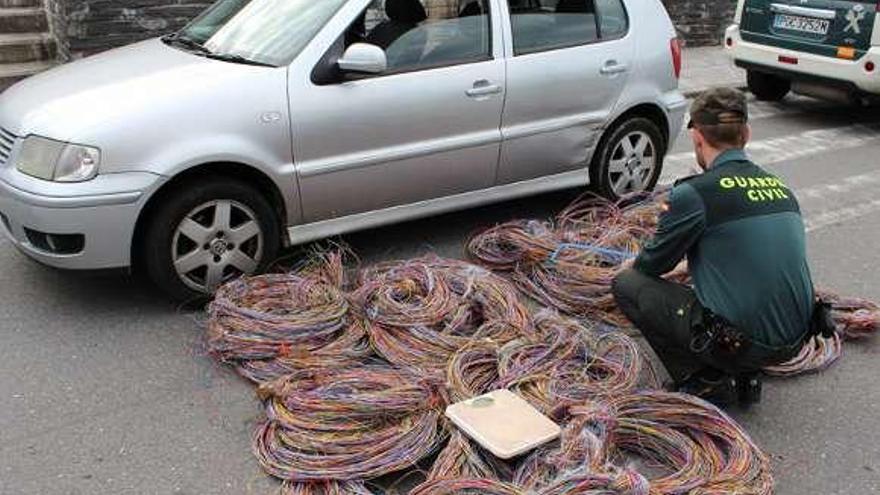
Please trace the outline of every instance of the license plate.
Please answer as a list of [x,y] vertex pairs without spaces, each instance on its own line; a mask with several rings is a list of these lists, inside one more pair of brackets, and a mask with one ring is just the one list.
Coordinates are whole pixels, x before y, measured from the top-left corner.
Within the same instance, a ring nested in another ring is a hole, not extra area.
[[830,21],[825,19],[819,19],[792,15],[778,14],[774,20],[774,28],[781,29],[804,32],[813,34],[826,35],[829,29]]

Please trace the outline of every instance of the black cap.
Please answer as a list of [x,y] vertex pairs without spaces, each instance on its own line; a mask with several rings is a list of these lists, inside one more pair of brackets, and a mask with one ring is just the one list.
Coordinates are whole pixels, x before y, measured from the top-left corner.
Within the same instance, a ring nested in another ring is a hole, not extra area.
[[698,125],[741,124],[748,123],[748,113],[745,95],[740,91],[728,88],[716,88],[705,91],[695,98],[690,108],[690,120],[688,124],[688,128]]

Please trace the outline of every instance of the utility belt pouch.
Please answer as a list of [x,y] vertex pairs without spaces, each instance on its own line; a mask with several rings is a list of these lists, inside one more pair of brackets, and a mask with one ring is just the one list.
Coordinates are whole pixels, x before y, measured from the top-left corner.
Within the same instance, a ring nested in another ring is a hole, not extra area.
[[730,357],[736,356],[748,350],[752,343],[748,336],[741,332],[724,318],[713,313],[705,308],[703,315],[694,323],[690,345],[690,351],[700,354],[705,353],[718,354]]
[[814,305],[813,312],[811,318],[811,335],[820,335],[825,338],[829,338],[833,337],[836,330],[836,325],[831,313],[831,303],[817,299]]

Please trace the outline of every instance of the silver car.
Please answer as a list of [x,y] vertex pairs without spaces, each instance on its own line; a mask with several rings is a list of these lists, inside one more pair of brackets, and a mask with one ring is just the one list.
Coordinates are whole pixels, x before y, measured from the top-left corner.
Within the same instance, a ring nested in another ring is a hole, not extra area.
[[69,269],[139,267],[171,295],[182,298],[209,292],[227,279],[261,270],[283,247],[355,230],[557,189],[589,184],[609,198],[653,187],[660,173],[664,154],[681,127],[687,101],[677,90],[682,54],[671,21],[658,0],[220,0],[181,31],[74,62],[25,80],[0,95],[0,215],[3,230],[20,250],[44,264]]

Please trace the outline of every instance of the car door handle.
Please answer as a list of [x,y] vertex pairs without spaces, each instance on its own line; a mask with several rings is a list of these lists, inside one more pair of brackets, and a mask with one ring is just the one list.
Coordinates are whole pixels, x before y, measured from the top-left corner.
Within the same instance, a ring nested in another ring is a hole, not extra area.
[[604,75],[611,75],[626,72],[628,69],[625,64],[620,64],[613,60],[606,62],[602,68],[600,69],[600,73]]
[[465,93],[468,97],[476,98],[501,93],[502,89],[500,85],[494,84],[487,80],[479,80],[474,83],[473,88],[466,90]]

